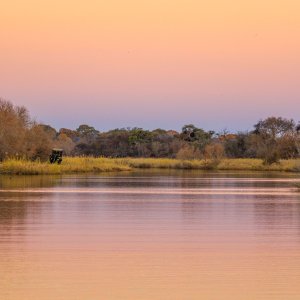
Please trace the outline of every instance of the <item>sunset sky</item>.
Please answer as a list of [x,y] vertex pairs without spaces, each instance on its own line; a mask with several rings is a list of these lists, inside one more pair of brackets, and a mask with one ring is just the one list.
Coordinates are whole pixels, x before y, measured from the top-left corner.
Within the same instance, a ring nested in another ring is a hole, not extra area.
[[205,0],[153,0],[149,1],[137,0],[82,1],[66,0],[2,0],[0,6],[0,96],[18,105],[25,105],[38,120],[58,128],[62,127],[75,128],[80,124],[87,123],[102,131],[118,127],[136,126],[152,129],[159,127],[178,129],[187,122],[208,129],[248,130],[258,119],[273,115],[300,120],[300,0],[294,0]]

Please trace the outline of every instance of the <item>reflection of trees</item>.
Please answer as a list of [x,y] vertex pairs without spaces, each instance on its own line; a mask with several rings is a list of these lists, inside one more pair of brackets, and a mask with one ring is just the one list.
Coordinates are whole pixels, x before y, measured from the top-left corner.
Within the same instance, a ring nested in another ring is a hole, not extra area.
[[0,191],[0,237],[5,234],[7,234],[16,228],[16,226],[25,226],[29,215],[33,219],[36,213],[41,213],[42,207],[47,204],[36,200],[42,197],[42,194],[36,193],[23,193],[19,191],[15,193],[11,191],[9,192],[4,190],[19,189],[25,189],[47,187],[52,187],[58,184],[57,177],[51,176],[0,176],[0,189],[4,191]]
[[[43,195],[35,193],[36,194],[23,193],[25,194],[17,193],[0,193],[0,231],[5,234],[5,231],[15,230],[19,231],[20,227],[26,227],[26,224],[34,224],[35,220],[39,218],[44,208],[50,205],[49,202],[44,202],[39,200]],[[0,237],[2,236],[0,232]]]
[[[21,220],[25,218],[28,204],[24,201],[21,200],[23,200],[21,196],[16,197],[15,201],[1,201],[2,195],[0,199],[0,230],[3,225],[3,228],[9,229],[10,226],[13,225]],[[9,197],[9,195],[6,196]]]
[[17,176],[1,175],[0,178],[0,189],[17,189],[28,188],[49,187],[53,187],[57,185],[58,183],[59,176],[28,176]]

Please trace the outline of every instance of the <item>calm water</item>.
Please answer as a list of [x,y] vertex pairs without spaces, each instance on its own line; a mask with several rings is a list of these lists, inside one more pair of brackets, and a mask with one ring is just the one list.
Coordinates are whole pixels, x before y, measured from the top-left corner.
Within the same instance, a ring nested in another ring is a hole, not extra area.
[[295,181],[300,182],[300,177],[289,174],[235,173],[209,173],[181,171],[149,172],[112,174],[103,176],[25,177],[0,177],[0,300],[44,300],[142,299],[183,300],[196,299],[300,299],[300,194],[292,187]]

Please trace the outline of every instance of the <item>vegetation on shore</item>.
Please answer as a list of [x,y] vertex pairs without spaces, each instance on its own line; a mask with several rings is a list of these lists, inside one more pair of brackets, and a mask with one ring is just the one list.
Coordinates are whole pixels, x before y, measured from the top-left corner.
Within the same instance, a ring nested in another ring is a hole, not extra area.
[[269,165],[264,164],[263,160],[259,159],[235,159],[209,160],[189,160],[150,158],[121,158],[117,159],[111,158],[73,157],[65,157],[61,165],[55,164],[51,164],[47,162],[33,161],[21,159],[8,159],[0,163],[0,174],[32,175],[47,174],[95,173],[105,172],[128,171],[138,169],[148,169],[152,168],[165,169],[179,169],[202,170],[236,170],[259,171],[273,171],[300,172],[300,159],[282,160],[278,163]]
[[300,172],[300,159],[281,160],[277,163],[271,164],[265,164],[262,159],[226,159],[216,160],[212,159],[192,160],[167,159],[145,158],[126,158],[126,159],[119,160],[133,168],[151,168],[174,169],[188,169],[211,170],[234,170],[265,171],[275,171],[296,172]]
[[116,159],[104,158],[80,157],[65,157],[61,165],[55,164],[51,164],[48,162],[32,161],[24,159],[8,159],[3,161],[0,165],[0,174],[31,175],[48,174],[46,175],[54,174],[88,173],[110,172],[115,171],[128,171],[132,169],[121,161],[117,161]]
[[[71,156],[124,158],[149,158],[145,164],[135,160],[130,164],[154,165],[160,167],[172,166],[178,168],[216,168],[216,162],[222,161],[217,167],[224,169],[230,168],[237,169],[289,169],[294,167],[286,166],[282,167],[281,161],[300,158],[300,124],[291,119],[287,119],[273,116],[259,121],[253,126],[253,130],[244,132],[228,132],[224,130],[218,133],[211,130],[206,130],[190,124],[184,125],[180,131],[166,130],[159,128],[151,131],[136,127],[116,129],[101,132],[91,126],[84,124],[75,129],[62,128],[58,130],[48,125],[38,123],[33,120],[25,107],[15,106],[10,102],[0,98],[0,162],[10,159],[23,157],[32,161],[47,161],[52,148],[60,148],[64,150],[64,155]],[[56,167],[50,167],[45,165],[44,169],[54,172],[62,172]],[[257,160],[226,160],[226,158],[239,159],[259,159]],[[265,164],[271,166],[261,166],[261,158]],[[21,162],[14,162],[14,166]],[[150,158],[160,159],[155,161]],[[36,165],[29,167],[34,169]],[[87,170],[93,170],[89,166]]]

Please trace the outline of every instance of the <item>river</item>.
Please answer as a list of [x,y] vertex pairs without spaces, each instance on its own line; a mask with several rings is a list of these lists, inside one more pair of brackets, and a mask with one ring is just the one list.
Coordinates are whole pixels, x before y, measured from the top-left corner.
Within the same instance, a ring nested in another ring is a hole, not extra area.
[[0,300],[39,300],[148,299],[174,300],[267,299],[300,299],[300,195],[292,185],[300,180],[300,175],[283,173],[236,172],[169,171],[148,171],[110,173],[102,175],[28,176],[0,176]]

